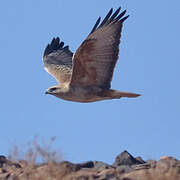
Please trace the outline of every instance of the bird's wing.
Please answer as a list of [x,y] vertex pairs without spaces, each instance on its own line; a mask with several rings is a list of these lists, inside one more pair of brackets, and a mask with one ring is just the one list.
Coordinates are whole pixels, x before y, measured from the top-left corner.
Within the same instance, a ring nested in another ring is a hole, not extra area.
[[57,38],[53,38],[52,42],[49,44],[47,46],[44,52],[43,59],[44,66],[46,71],[50,74],[56,78],[56,79],[60,84],[69,83],[71,78],[72,70],[72,59],[73,53],[70,51],[68,46],[65,46],[64,48],[64,42],[60,42],[60,40],[57,36]]
[[127,16],[124,17],[126,11],[121,12],[119,7],[112,15],[113,9],[111,9],[104,19],[100,25],[100,16],[94,26],[92,30],[84,42],[80,46],[77,50],[73,58],[73,70],[70,85],[87,86],[95,86],[100,87],[106,89],[110,88],[110,83],[112,79],[114,67],[118,59],[119,48],[122,26],[123,22],[129,17]]

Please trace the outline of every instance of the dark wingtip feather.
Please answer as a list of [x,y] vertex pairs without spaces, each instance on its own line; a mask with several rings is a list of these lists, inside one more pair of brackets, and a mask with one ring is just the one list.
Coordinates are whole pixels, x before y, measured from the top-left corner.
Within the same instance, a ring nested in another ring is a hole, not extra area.
[[69,46],[66,46],[62,49],[67,50],[69,49]]
[[60,40],[58,36],[57,38],[53,38],[52,43],[51,41],[51,45],[55,51],[56,50],[59,48],[59,42]]
[[[111,8],[107,15],[106,15],[104,19],[100,25],[99,24],[100,22],[100,17],[99,17],[90,33],[90,34],[92,33],[103,26],[103,25],[113,23],[114,23],[118,22],[123,23],[129,16],[130,15],[123,17],[125,15],[126,11],[125,9],[122,13],[119,14],[119,13],[121,9],[121,7],[119,7],[113,14],[113,8]],[[99,27],[97,26],[99,25]]]
[[101,27],[107,22],[113,11],[113,9],[112,7],[102,22],[99,27]]
[[64,42],[60,42],[59,47],[60,48],[62,48],[64,46]]
[[114,13],[111,17],[109,21],[111,21],[109,22],[113,21],[116,16],[117,16],[121,9],[121,7],[119,7]]
[[99,17],[96,22],[93,28],[90,33],[90,34],[94,32],[99,24],[101,19],[101,17]]
[[119,21],[122,23],[130,16],[128,15],[126,16]]
[[126,11],[125,9],[116,19],[117,22],[119,19],[120,19],[125,15]]
[[[63,45],[64,47],[64,42],[60,42],[60,38],[58,36],[57,38],[53,38],[50,44],[47,45],[44,52],[43,56],[45,56],[53,52],[54,51],[55,51],[59,49],[63,49]],[[64,48],[68,49],[70,47],[67,46],[65,47]]]

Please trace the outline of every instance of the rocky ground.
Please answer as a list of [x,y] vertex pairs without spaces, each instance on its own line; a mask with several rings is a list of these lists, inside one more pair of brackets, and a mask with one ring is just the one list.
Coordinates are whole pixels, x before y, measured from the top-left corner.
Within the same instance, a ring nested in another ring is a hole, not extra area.
[[70,162],[66,161],[59,163],[50,162],[38,165],[29,163],[26,161],[22,161],[14,162],[7,159],[3,156],[0,156],[0,180],[180,180],[180,161],[172,157],[163,156],[159,161],[155,161],[151,160],[145,161],[140,157],[135,158],[130,154],[126,150],[116,157],[115,162],[111,165],[107,164],[103,162],[95,161],[89,161],[84,163],[74,164]]

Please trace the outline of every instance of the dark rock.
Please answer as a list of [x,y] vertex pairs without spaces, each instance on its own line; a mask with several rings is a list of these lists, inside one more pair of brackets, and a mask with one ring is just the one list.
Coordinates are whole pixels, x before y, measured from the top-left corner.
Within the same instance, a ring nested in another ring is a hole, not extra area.
[[6,157],[1,155],[0,158],[0,168],[3,167],[3,166],[6,162],[7,161]]
[[94,168],[98,170],[109,169],[107,168],[112,168],[112,166],[106,163],[99,161],[95,161],[93,162],[94,164]]
[[75,172],[81,169],[82,168],[78,165],[72,163],[68,161],[64,161],[59,164],[60,168],[68,170],[70,172]]
[[8,160],[6,157],[1,155],[0,158],[0,168],[4,166],[15,166],[17,168],[21,168],[21,165],[12,161]]
[[139,156],[135,158],[136,160],[140,162],[140,164],[143,164],[147,162],[145,161]]
[[117,156],[114,163],[113,162],[113,166],[114,166],[117,167],[115,166],[125,165],[129,165],[130,166],[136,164],[142,164],[142,162],[134,158],[131,154],[126,151],[123,152]]
[[75,164],[79,167],[82,168],[93,168],[94,166],[94,165],[93,161],[88,161],[88,162]]
[[7,160],[5,156],[0,155],[0,165],[2,163],[6,163]]

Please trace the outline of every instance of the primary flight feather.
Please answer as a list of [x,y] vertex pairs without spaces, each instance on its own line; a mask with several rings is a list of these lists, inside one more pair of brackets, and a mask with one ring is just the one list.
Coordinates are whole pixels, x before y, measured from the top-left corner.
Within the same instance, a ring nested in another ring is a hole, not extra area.
[[136,97],[141,96],[138,94],[110,89],[111,85],[111,82],[115,65],[118,59],[119,49],[122,28],[123,22],[130,16],[125,16],[126,10],[120,13],[121,8],[118,8],[113,14],[113,9],[110,10],[102,22],[100,24],[101,18],[99,17],[96,22],[90,33],[74,54],[69,50],[69,46],[64,46],[64,42],[60,41],[59,37],[53,39],[51,43],[46,46],[43,57],[43,61],[46,71],[56,78],[59,83],[59,85],[54,86],[47,89],[46,94],[50,94],[62,99],[71,101],[80,102],[93,102],[102,100],[113,99],[118,99],[122,97]]

